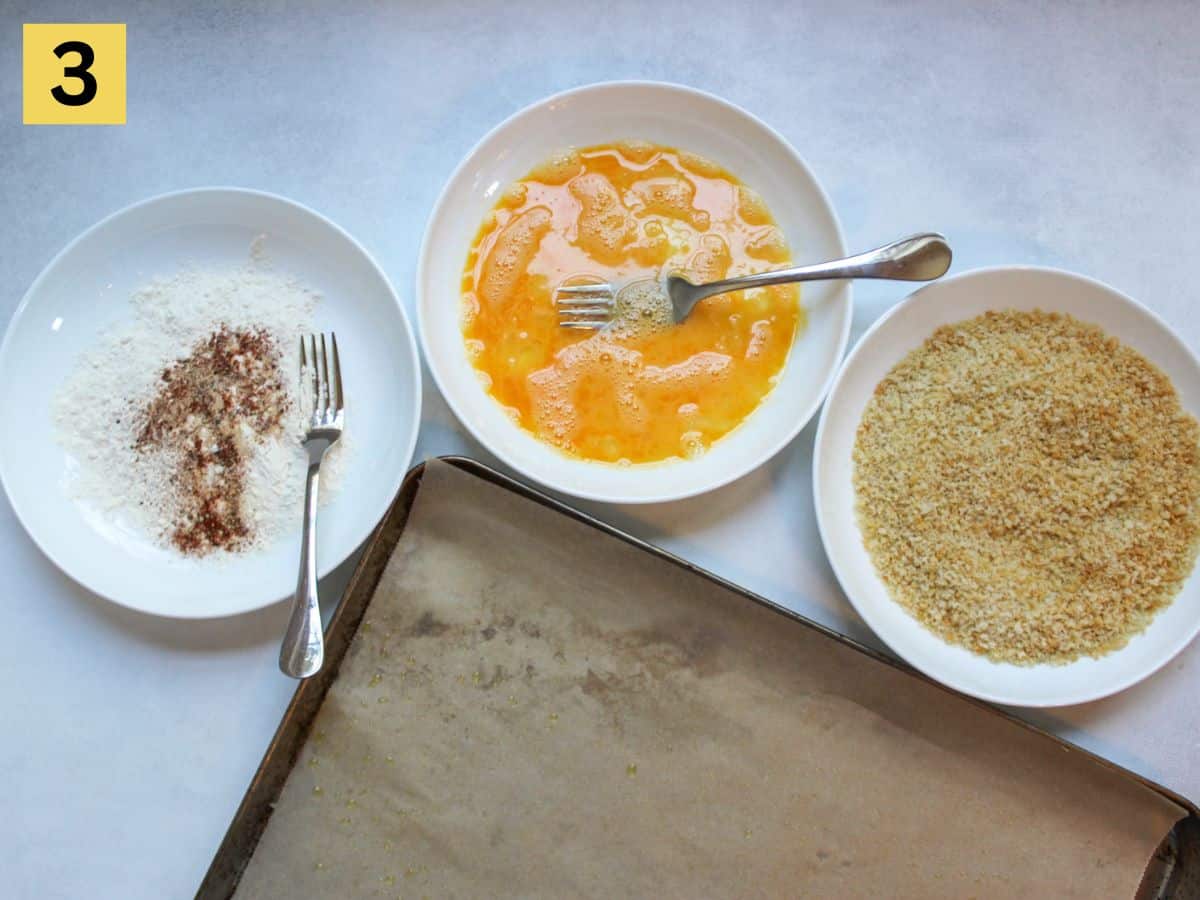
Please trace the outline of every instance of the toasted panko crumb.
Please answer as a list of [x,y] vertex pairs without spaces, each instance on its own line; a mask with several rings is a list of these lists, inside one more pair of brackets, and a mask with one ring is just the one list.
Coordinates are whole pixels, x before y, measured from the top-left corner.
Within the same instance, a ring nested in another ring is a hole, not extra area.
[[1182,409],[1171,381],[1147,359],[1097,328],[1058,313],[1005,311],[944,326],[895,366],[876,388],[859,425],[853,454],[857,515],[866,547],[891,596],[938,636],[995,660],[1013,663],[1067,662],[1120,649],[1172,600],[1194,567],[1200,534],[1200,425]]

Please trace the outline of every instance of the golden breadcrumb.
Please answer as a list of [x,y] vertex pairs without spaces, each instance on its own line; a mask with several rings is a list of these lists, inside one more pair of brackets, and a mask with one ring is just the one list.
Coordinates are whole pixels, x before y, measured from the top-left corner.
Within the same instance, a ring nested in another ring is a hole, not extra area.
[[1063,314],[999,311],[940,328],[879,383],[859,425],[853,456],[858,520],[867,550],[892,597],[940,637],[998,661],[1018,663],[1066,662],[1119,649],[1172,600],[1193,568],[1200,534],[1200,425],[1183,410],[1170,380],[1143,356],[1097,329]]

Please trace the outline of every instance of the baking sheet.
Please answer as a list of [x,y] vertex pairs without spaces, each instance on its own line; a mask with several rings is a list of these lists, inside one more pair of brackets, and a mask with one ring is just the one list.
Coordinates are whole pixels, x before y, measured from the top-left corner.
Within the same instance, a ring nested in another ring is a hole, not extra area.
[[244,874],[237,896],[775,896],[986,896],[1052,892],[1057,896],[1133,896],[1154,848],[1186,810],[1147,786],[1096,760],[802,625],[721,586],[446,464],[429,464],[407,526]]

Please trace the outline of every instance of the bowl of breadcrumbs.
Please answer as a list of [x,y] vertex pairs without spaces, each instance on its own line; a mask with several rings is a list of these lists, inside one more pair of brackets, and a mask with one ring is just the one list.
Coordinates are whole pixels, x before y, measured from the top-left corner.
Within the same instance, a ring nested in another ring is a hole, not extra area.
[[1200,586],[1192,576],[1200,543],[1200,364],[1182,341],[1148,310],[1108,286],[1054,269],[1007,268],[975,271],[921,289],[874,325],[847,360],[825,406],[817,439],[813,486],[822,538],[842,586],[859,613],[890,647],[920,670],[958,689],[996,702],[1042,706],[1081,702],[1113,693],[1153,673],[1200,631]]

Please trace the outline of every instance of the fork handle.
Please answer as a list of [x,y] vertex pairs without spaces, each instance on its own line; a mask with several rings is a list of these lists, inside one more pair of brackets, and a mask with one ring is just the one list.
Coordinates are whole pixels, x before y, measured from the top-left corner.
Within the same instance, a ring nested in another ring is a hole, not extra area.
[[884,279],[910,281],[928,281],[938,278],[948,270],[953,254],[944,237],[935,233],[924,233],[906,237],[870,251],[841,259],[810,265],[798,266],[731,278],[694,287],[687,293],[697,301],[712,295],[748,288],[815,280],[852,279]]
[[316,555],[316,522],[321,456],[310,457],[307,471],[299,574],[289,622],[280,650],[279,663],[281,671],[288,676],[299,679],[307,678],[317,673],[323,664],[324,652],[323,629],[319,606]]

